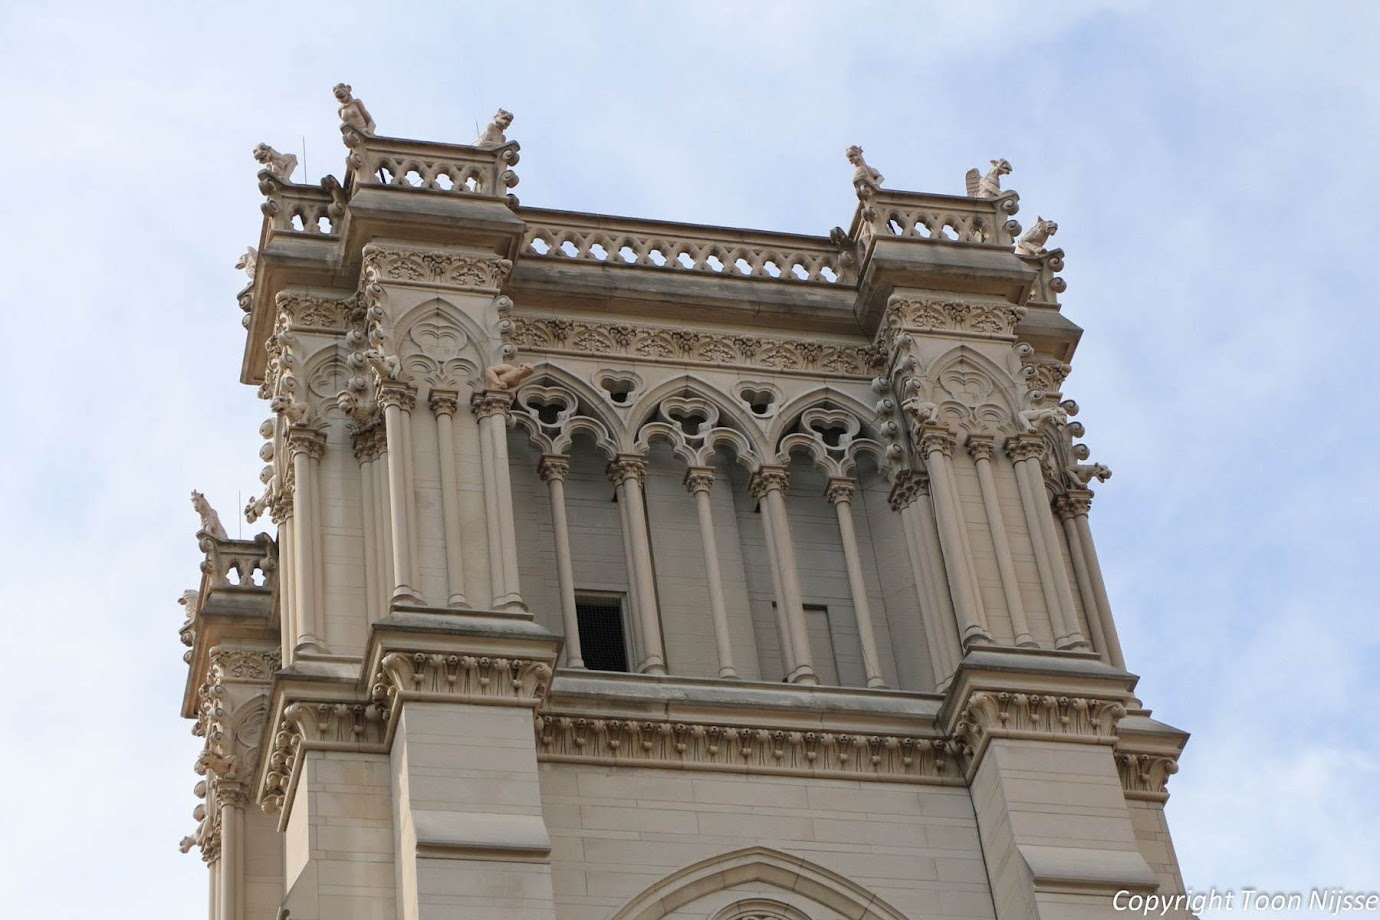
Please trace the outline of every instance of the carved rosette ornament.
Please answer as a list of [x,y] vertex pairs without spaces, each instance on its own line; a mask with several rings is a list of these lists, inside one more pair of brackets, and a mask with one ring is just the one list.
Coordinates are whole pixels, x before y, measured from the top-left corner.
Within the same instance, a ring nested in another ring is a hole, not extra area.
[[957,747],[941,738],[744,726],[728,724],[592,718],[578,715],[541,712],[535,719],[539,761],[654,766],[887,781],[955,785],[963,782]]

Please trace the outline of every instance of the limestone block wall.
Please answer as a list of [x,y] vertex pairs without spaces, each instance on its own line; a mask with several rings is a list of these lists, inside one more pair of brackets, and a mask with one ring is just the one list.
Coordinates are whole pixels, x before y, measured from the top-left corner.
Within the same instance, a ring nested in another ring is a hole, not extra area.
[[[967,789],[766,776],[748,776],[546,763],[540,766],[542,805],[551,842],[552,881],[561,920],[606,920],[639,894],[658,885],[675,889],[668,877],[689,866],[753,847],[774,851],[839,876],[879,898],[911,920],[945,917],[993,918],[994,912],[971,801]],[[819,901],[739,870],[740,882],[714,880],[670,917],[707,917],[736,900],[760,896],[788,903],[812,917],[840,916]]]

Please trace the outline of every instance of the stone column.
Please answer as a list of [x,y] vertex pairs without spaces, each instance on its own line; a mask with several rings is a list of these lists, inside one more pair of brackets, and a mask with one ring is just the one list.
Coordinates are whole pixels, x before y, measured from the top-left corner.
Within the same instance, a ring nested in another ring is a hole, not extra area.
[[975,463],[978,481],[1004,595],[1012,624],[1015,644],[1020,647],[1036,647],[1037,644],[1030,633],[1028,622],[1024,609],[1004,521],[1001,514],[996,486],[991,467],[995,445],[992,436],[969,435],[967,448]]
[[903,471],[898,473],[888,499],[892,511],[899,514],[919,606],[920,618],[925,635],[936,685],[943,681],[953,671],[954,663],[950,658],[946,634],[941,629],[940,622],[950,618],[937,592],[937,587],[942,581],[942,575],[931,571],[927,542],[921,533],[921,510],[917,502],[920,495],[921,476],[915,472]]
[[1072,591],[1057,540],[1040,464],[1045,448],[1043,440],[1037,435],[1025,434],[1007,439],[1006,450],[1014,465],[1023,508],[1046,604],[1049,610],[1057,647],[1063,649],[1086,648],[1088,643],[1079,631],[1073,602]]
[[795,557],[784,496],[789,484],[788,472],[784,468],[763,466],[754,472],[749,484],[750,493],[760,501],[764,522],[769,522],[769,546],[780,585],[780,594],[784,602],[784,613],[787,632],[782,644],[789,643],[794,654],[794,665],[786,674],[788,682],[817,686],[818,679],[813,667]]
[[738,678],[733,661],[726,609],[710,497],[715,471],[706,467],[689,467],[685,479],[686,489],[692,493],[696,503],[708,591],[719,666],[719,678]]
[[564,482],[571,467],[567,456],[543,456],[538,465],[538,473],[549,489],[558,585],[562,610],[565,636],[566,666],[572,668],[584,668],[579,631],[579,625],[574,586],[572,560],[564,493]]
[[471,397],[472,408],[479,421],[482,465],[485,489],[486,517],[494,609],[526,611],[519,588],[515,527],[507,447],[507,422],[514,394],[506,390],[486,390]]
[[625,568],[628,590],[626,596],[630,634],[629,638],[632,651],[630,662],[634,665],[642,659],[644,646],[642,640],[642,622],[637,592],[634,588],[636,581],[636,566],[629,537],[631,527],[627,515],[628,501],[623,483],[615,483],[615,500],[619,514],[621,541],[623,547]]
[[647,462],[639,455],[619,455],[608,466],[609,479],[622,488],[622,496],[626,503],[625,516],[626,529],[624,536],[629,546],[633,562],[632,593],[636,594],[636,607],[641,623],[642,659],[637,669],[643,673],[658,675],[667,673],[663,641],[661,633],[643,491]]
[[403,421],[415,406],[417,392],[410,385],[386,381],[381,388],[378,399],[384,410],[386,438],[392,554],[392,580],[391,602],[422,604],[421,596],[412,584],[413,561],[411,555],[412,540],[411,531],[414,525],[415,507],[414,497],[408,487],[407,459],[410,452],[406,446],[407,427]]
[[1061,499],[1060,513],[1067,533],[1076,571],[1079,575],[1081,590],[1085,572],[1087,582],[1084,607],[1088,614],[1089,624],[1100,649],[1105,650],[1112,665],[1125,671],[1126,666],[1095,547],[1092,538],[1088,519],[1093,493],[1087,489],[1069,489]]
[[470,607],[465,595],[457,471],[454,443],[453,417],[458,408],[458,392],[433,389],[429,395],[429,404],[436,418],[443,521],[448,589],[448,607]]
[[954,436],[946,429],[927,427],[921,433],[921,446],[928,471],[944,564],[957,617],[963,646],[992,644],[992,640],[984,622],[985,617],[971,572],[971,560],[967,554],[963,523],[950,466],[952,452],[956,444]]
[[220,883],[218,887],[218,919],[223,920],[242,920],[241,899],[242,876],[244,871],[243,850],[244,796],[224,787],[221,791],[220,817],[221,821],[220,868]]
[[319,459],[325,450],[325,437],[320,431],[304,426],[293,426],[288,429],[287,439],[292,461],[295,484],[293,508],[295,523],[293,527],[295,564],[293,584],[295,598],[296,654],[329,654],[325,641],[324,606],[324,574],[321,555],[322,543],[318,475]]
[[373,463],[377,459],[373,447],[373,426],[357,425],[352,429],[352,442],[354,454],[360,469],[362,528],[361,540],[364,563],[365,587],[364,595],[367,621],[371,623],[378,619],[385,605],[379,606],[380,571],[378,566],[381,548],[377,539],[376,502]]
[[294,664],[297,641],[297,628],[295,569],[298,549],[293,516],[295,477],[289,478],[285,471],[283,483],[272,507],[271,519],[278,527],[278,539],[280,546],[280,555],[278,572],[279,614],[281,643],[284,667]]
[[861,567],[851,510],[856,484],[853,480],[832,478],[827,483],[825,495],[836,511],[866,676],[867,688],[885,688],[871,618],[866,586]]

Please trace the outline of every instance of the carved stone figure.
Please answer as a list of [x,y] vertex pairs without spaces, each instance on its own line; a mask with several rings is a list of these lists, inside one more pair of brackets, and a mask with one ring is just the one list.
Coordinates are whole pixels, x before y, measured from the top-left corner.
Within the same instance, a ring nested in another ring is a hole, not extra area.
[[253,157],[270,173],[283,182],[291,182],[291,177],[298,163],[296,156],[290,153],[281,153],[271,146],[265,143],[259,143],[253,150]]
[[224,541],[229,539],[217,513],[201,492],[193,490],[191,494],[191,501],[200,518],[199,532],[204,532],[215,539]]
[[483,129],[474,145],[483,148],[493,148],[501,146],[507,143],[505,132],[507,128],[511,126],[513,119],[512,113],[500,108],[495,114],[490,123]]
[[348,201],[347,197],[339,181],[332,175],[327,175],[321,179],[320,184],[323,189],[327,191],[331,198],[331,203],[328,207],[328,215],[332,222],[333,232],[338,232],[336,225],[341,218],[343,218]]
[[395,355],[387,355],[378,350],[371,349],[363,353],[365,359],[381,380],[399,380],[402,376],[401,360]]
[[849,162],[855,167],[853,175],[853,183],[857,194],[860,199],[868,199],[880,188],[884,178],[879,171],[867,164],[863,156],[863,149],[855,144],[847,148],[846,155]]
[[1057,233],[1058,227],[1057,223],[1037,216],[1037,220],[1032,227],[1019,237],[1015,250],[1018,255],[1029,256],[1039,256],[1044,250],[1044,246],[1049,238]]
[[911,424],[917,430],[927,424],[937,420],[938,412],[938,406],[933,402],[921,400],[915,396],[902,401],[902,408]]
[[485,380],[490,389],[512,390],[535,372],[531,364],[520,364],[515,366],[510,364],[496,364],[487,368],[485,372]]
[[1022,410],[1017,417],[1018,423],[1023,431],[1028,432],[1036,431],[1041,425],[1047,421],[1057,425],[1067,424],[1068,416],[1065,410],[1059,407],[1046,407],[1044,408]]
[[235,268],[245,272],[250,282],[254,280],[257,262],[257,249],[251,245],[238,259],[235,264]]
[[362,101],[352,95],[352,86],[340,82],[334,86],[333,93],[340,104],[338,110],[342,132],[349,128],[369,138],[376,134],[376,124]]
[[1066,469],[1072,479],[1085,486],[1094,478],[1101,482],[1105,482],[1111,478],[1113,472],[1106,465],[1098,463],[1090,464],[1075,464]]
[[977,168],[969,169],[965,176],[967,193],[968,197],[985,198],[995,198],[1001,194],[1001,177],[1011,173],[1012,169],[1011,164],[1005,159],[995,159],[990,161],[991,167],[985,175],[981,175]]

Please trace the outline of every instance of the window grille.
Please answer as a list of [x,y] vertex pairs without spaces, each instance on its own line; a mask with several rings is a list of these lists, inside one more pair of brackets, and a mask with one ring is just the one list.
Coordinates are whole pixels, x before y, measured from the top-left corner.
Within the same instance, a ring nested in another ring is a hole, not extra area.
[[620,596],[599,596],[576,596],[576,606],[581,652],[586,667],[593,670],[629,672],[627,645],[622,600]]

